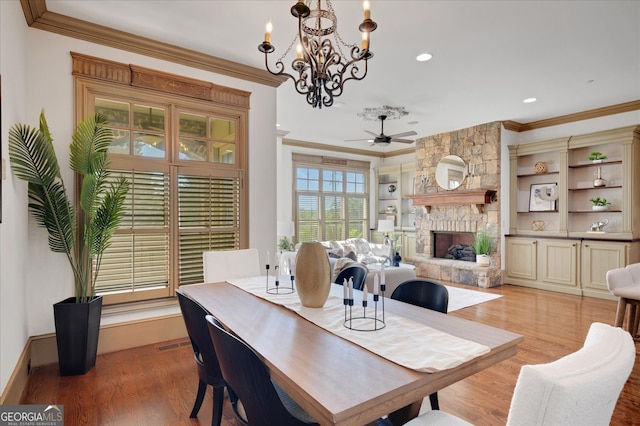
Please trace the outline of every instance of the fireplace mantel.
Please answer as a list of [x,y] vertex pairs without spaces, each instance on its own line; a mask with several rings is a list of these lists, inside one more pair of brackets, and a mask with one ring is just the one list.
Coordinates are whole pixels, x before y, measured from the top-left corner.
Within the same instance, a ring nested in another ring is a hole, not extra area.
[[414,206],[423,206],[426,210],[430,214],[431,207],[438,205],[462,205],[469,204],[475,213],[481,213],[483,204],[490,204],[497,191],[488,189],[481,189],[479,190],[457,191],[446,191],[423,194],[408,195],[413,201]]

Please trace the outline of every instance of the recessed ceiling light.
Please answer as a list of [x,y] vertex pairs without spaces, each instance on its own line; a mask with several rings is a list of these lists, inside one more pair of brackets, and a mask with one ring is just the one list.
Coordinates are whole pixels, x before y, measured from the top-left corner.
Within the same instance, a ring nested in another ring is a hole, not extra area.
[[432,55],[428,53],[422,53],[416,57],[416,60],[422,62],[432,59]]
[[407,124],[413,125],[418,124],[418,121],[409,121]]
[[276,124],[276,127],[280,127],[280,124]]
[[531,98],[527,98],[522,101],[525,103],[531,103],[536,102],[537,99],[532,97]]

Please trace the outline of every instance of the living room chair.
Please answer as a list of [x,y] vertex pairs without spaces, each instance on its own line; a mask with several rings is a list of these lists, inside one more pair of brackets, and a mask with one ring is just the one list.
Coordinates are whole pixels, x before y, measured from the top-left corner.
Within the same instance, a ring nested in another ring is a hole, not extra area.
[[[443,313],[447,313],[448,305],[448,292],[446,288],[443,284],[429,280],[417,279],[403,282],[396,287],[391,295],[391,299],[400,301]],[[439,404],[436,392],[428,396],[429,398],[432,410],[439,410]]]
[[353,288],[357,290],[362,290],[367,276],[368,271],[367,267],[360,263],[355,262],[342,269],[336,277],[334,281],[336,283],[342,285],[345,279],[348,281],[351,277],[353,280]]
[[245,425],[256,426],[294,426],[313,425],[317,424],[300,406],[275,384],[271,380],[268,369],[258,356],[246,343],[227,331],[221,323],[211,314],[206,317],[211,338],[214,344],[224,379],[238,396],[238,402],[232,405],[234,413],[239,421]]
[[638,325],[640,321],[640,263],[631,264],[623,268],[618,268],[610,270],[606,273],[606,279],[608,288],[611,293],[618,297],[618,305],[614,325],[617,327],[623,327],[627,306],[629,307],[629,316],[627,322],[627,330],[635,337],[638,333]]
[[[524,365],[521,369],[515,388],[506,425],[608,425],[610,421],[620,393],[632,371],[636,356],[635,344],[629,333],[620,328],[601,323],[594,323],[590,326],[583,348],[551,363],[534,365]],[[408,426],[433,425],[470,425],[463,420],[442,411],[429,411],[405,424]]]
[[220,282],[235,278],[241,278],[254,276],[258,276],[261,274],[258,250],[254,248],[247,249],[220,251],[211,251],[203,252],[203,261],[204,283]]
[[193,349],[199,379],[198,390],[190,418],[196,418],[205,396],[207,385],[211,385],[213,389],[213,405],[212,426],[217,426],[221,424],[224,396],[225,383],[211,339],[205,317],[208,313],[202,306],[185,295],[183,290],[176,290],[182,314]]

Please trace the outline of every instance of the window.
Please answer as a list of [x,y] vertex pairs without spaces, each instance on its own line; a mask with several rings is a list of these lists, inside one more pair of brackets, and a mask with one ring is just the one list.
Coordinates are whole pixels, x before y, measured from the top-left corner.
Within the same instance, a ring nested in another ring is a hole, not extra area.
[[294,154],[295,198],[295,211],[296,234],[300,242],[310,241],[341,240],[349,238],[365,238],[368,227],[368,183],[369,163],[365,162]]
[[177,95],[84,78],[76,77],[76,90],[82,95],[77,106],[79,120],[95,112],[106,116],[115,137],[109,151],[113,180],[124,175],[130,183],[123,220],[103,258],[95,290],[104,296],[104,304],[172,297],[178,285],[203,282],[202,251],[245,248],[248,241],[246,212],[247,187],[242,185],[246,172],[246,145],[247,110]]

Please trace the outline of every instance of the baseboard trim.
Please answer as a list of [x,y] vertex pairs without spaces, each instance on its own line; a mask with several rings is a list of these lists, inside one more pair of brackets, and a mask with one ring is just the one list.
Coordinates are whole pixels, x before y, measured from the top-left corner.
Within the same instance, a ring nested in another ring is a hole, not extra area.
[[[98,354],[102,354],[187,337],[187,332],[181,314],[174,314],[165,316],[101,326],[98,347]],[[36,367],[56,363],[58,362],[55,332],[43,335],[33,336],[28,339],[11,376],[0,398],[0,404],[19,404],[24,390],[26,386],[30,369]]]
[[12,405],[19,404],[23,391],[26,387],[28,376],[30,369],[30,351],[32,338],[29,338],[24,347],[12,374],[0,398],[0,405]]

